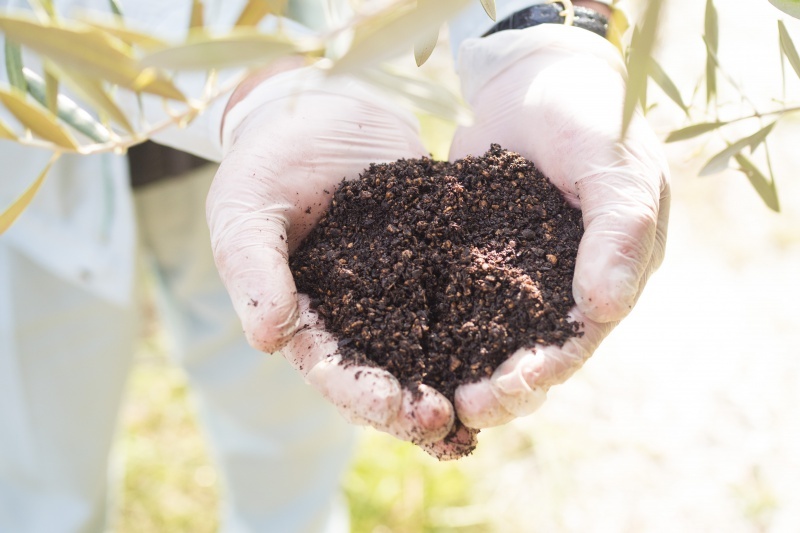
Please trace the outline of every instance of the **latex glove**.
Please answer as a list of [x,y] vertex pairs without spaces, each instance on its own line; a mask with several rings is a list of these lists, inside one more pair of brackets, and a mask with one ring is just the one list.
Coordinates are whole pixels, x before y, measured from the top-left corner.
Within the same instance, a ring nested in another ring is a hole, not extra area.
[[374,94],[366,85],[350,78],[324,78],[318,70],[306,68],[278,74],[248,85],[248,95],[226,112],[223,130],[223,159],[207,198],[207,215],[216,264],[251,345],[267,353],[282,349],[283,356],[352,423],[369,424],[402,439],[428,445],[438,455],[449,454],[447,445],[437,443],[451,430],[454,419],[453,405],[434,389],[423,388],[423,396],[412,405],[411,396],[390,373],[379,369],[340,365],[336,339],[322,328],[315,314],[309,310],[307,298],[298,296],[288,262],[289,255],[314,226],[326,208],[339,181],[356,178],[371,162],[386,162],[425,155],[415,119]]
[[659,266],[664,256],[669,205],[668,167],[659,142],[641,115],[634,117],[624,143],[618,143],[625,89],[625,68],[617,49],[599,36],[579,28],[548,24],[522,30],[505,31],[480,39],[469,39],[462,44],[458,63],[464,94],[475,112],[475,124],[457,131],[451,150],[451,160],[470,154],[481,155],[495,142],[530,159],[559,188],[570,203],[582,210],[585,232],[578,250],[573,289],[576,304],[571,313],[572,319],[583,324],[583,336],[571,338],[562,347],[542,346],[516,352],[496,370],[491,379],[460,387],[456,392],[456,408],[460,419],[473,428],[490,427],[530,413],[543,403],[549,388],[566,380],[589,358],[604,337],[631,310],[651,273]]

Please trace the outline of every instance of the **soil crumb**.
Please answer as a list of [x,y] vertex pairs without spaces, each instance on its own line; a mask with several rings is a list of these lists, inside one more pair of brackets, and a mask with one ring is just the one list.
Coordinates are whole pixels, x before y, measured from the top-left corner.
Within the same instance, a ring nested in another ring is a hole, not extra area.
[[414,391],[423,382],[452,400],[457,386],[487,377],[518,348],[542,344],[561,344],[578,333],[580,324],[568,321],[568,312],[573,306],[572,281],[578,245],[583,232],[581,213],[566,202],[558,189],[527,160],[494,144],[483,157],[468,157],[451,163],[422,158],[370,165],[357,180],[343,181],[333,195],[329,209],[290,260],[298,290],[309,295],[316,310],[339,340],[339,349],[345,362],[381,367],[392,373],[406,387]]

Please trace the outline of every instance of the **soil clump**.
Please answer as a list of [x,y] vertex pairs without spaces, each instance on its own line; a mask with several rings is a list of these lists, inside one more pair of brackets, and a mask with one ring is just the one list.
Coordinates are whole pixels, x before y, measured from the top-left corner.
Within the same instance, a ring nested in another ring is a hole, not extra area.
[[422,382],[440,391],[452,401],[457,386],[487,377],[518,348],[544,344],[561,344],[578,333],[580,324],[568,321],[568,312],[573,306],[572,281],[578,245],[583,232],[581,213],[566,202],[557,188],[524,157],[495,145],[482,157],[468,157],[451,163],[422,158],[370,165],[358,180],[342,181],[321,221],[290,259],[298,291],[309,295],[326,328],[338,337],[343,361],[385,368],[412,391]]

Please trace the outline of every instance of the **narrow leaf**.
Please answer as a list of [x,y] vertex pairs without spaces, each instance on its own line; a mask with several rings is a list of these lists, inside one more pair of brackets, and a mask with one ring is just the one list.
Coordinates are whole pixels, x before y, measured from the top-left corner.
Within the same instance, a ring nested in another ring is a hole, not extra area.
[[204,5],[202,0],[193,0],[192,5],[192,9],[190,19],[190,29],[196,29],[203,28],[204,24]]
[[389,65],[383,65],[378,68],[367,69],[359,74],[359,78],[386,92],[389,96],[412,107],[417,110],[459,124],[465,125],[470,123],[472,119],[471,111],[464,105],[458,97],[439,83],[414,74],[408,74],[397,68]]
[[66,23],[39,22],[23,16],[0,14],[0,29],[7,37],[35,51],[53,62],[79,70],[88,76],[96,76],[126,88],[155,94],[177,100],[186,100],[170,81],[160,74],[153,76],[145,86],[140,85],[141,70],[133,57],[122,42],[95,28]]
[[58,113],[58,103],[59,83],[58,79],[45,69],[45,92],[44,105],[52,114],[57,115]]
[[727,122],[713,122],[709,123],[704,123],[696,124],[671,132],[664,141],[668,143],[690,139],[719,128],[727,124]]
[[277,15],[284,13],[286,6],[286,0],[249,0],[245,6],[237,19],[236,26],[245,27],[254,27],[267,15],[271,13]]
[[350,47],[345,54],[334,63],[330,73],[341,74],[360,70],[382,60],[392,57],[412,48],[418,35],[426,35],[438,28],[447,20],[468,5],[471,0],[418,0],[414,6],[407,1],[401,5],[393,4],[363,21],[355,29],[355,35]]
[[120,109],[105,89],[101,81],[87,77],[76,71],[66,68],[50,65],[49,68],[57,69],[60,77],[78,97],[94,108],[98,114],[105,116],[129,132],[133,132],[133,129],[127,117]]
[[111,10],[113,14],[119,17],[124,17],[123,12],[121,8],[121,6],[117,0],[109,0],[109,5]]
[[422,66],[429,58],[435,48],[439,38],[439,27],[435,31],[423,36],[415,43],[414,52],[417,66]]
[[71,150],[78,150],[78,144],[70,133],[60,126],[53,115],[41,108],[28,102],[16,91],[10,92],[0,89],[0,100],[23,126],[31,130],[34,134],[59,146]]
[[33,183],[5,210],[0,215],[0,234],[5,232],[28,206],[35,196],[53,164],[58,159],[59,154],[55,153],[44,169]]
[[269,35],[243,29],[226,35],[214,36],[206,34],[199,34],[191,37],[186,43],[152,52],[141,59],[141,65],[180,70],[202,70],[268,63],[280,57],[299,52],[309,53],[315,50],[321,51],[321,45],[315,40],[299,43],[281,35]]
[[740,171],[744,173],[756,191],[767,206],[772,210],[776,212],[780,212],[780,206],[777,192],[774,180],[768,180],[758,168],[747,158],[741,154],[736,154],[735,158],[740,167]]
[[93,19],[81,21],[86,24],[101,30],[129,45],[136,45],[145,48],[157,48],[169,46],[167,42],[154,36],[134,30],[124,25]]
[[730,159],[741,152],[745,147],[750,147],[751,152],[755,150],[764,140],[775,125],[776,121],[774,121],[755,133],[732,144],[709,160],[700,172],[700,176],[707,176],[725,170],[728,166]]
[[690,114],[687,106],[683,101],[680,92],[677,87],[660,65],[654,58],[651,58],[648,73],[653,80],[672,101],[682,109],[687,116]]
[[[63,95],[59,95],[56,104],[56,115],[67,124],[96,142],[106,142],[110,140],[110,132],[98,122],[86,111],[78,106],[74,101]],[[47,91],[46,82],[28,68],[24,72],[30,93],[41,105],[46,105]]]
[[628,64],[628,79],[623,111],[621,138],[625,137],[636,108],[637,103],[646,90],[648,68],[654,47],[659,23],[661,4],[661,0],[649,0],[645,13],[638,40],[634,46],[632,42]]
[[783,54],[785,55],[798,77],[800,77],[800,57],[796,48],[782,20],[778,20],[780,46]]
[[6,70],[9,82],[11,86],[17,89],[24,94],[27,90],[25,80],[22,72],[23,66],[21,51],[21,46],[5,38],[5,56]]
[[494,21],[496,21],[496,8],[494,0],[481,0],[481,4],[489,17]]
[[18,138],[11,129],[0,119],[0,139],[6,139],[15,140]]
[[707,0],[705,10],[704,33],[704,39],[710,52],[708,53],[706,63],[706,76],[707,102],[710,103],[716,96],[717,89],[716,78],[716,68],[717,66],[716,57],[718,53],[719,31],[718,17],[717,12],[712,0]]

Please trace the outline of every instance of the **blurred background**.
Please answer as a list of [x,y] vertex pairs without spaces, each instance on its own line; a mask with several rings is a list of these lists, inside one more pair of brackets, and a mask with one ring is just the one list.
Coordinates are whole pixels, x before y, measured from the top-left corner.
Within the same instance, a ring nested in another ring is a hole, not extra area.
[[[742,122],[741,131],[665,145],[672,168],[673,198],[667,256],[631,315],[619,326],[578,374],[551,392],[547,404],[534,415],[501,428],[482,431],[476,454],[455,463],[438,463],[414,447],[368,429],[361,432],[358,450],[344,482],[355,533],[484,532],[793,532],[800,529],[800,205],[800,121],[788,117],[768,139],[782,212],[770,212],[741,173],[729,171],[700,179],[697,171],[726,144],[758,129],[758,123]],[[168,362],[169,340],[162,335],[157,316],[150,310],[129,389],[113,464],[120,489],[115,529],[121,532],[215,532],[219,494],[217,476],[195,422],[192,403],[183,375]],[[754,102],[766,109],[784,95],[776,20],[783,18],[795,41],[800,44],[800,25],[762,0],[718,0],[721,62],[727,74]],[[699,122],[706,102],[702,83],[706,54],[702,39],[705,2],[694,0],[665,1],[658,60],[693,107],[693,119]],[[647,115],[660,137],[689,124],[682,111],[651,84],[648,98],[657,104]],[[426,119],[424,126],[433,153],[445,154],[449,125]],[[739,93],[721,80],[719,100],[728,104],[724,112],[748,112]],[[448,75],[451,59],[441,46],[427,67]],[[800,95],[795,74],[787,65],[786,94]]]

